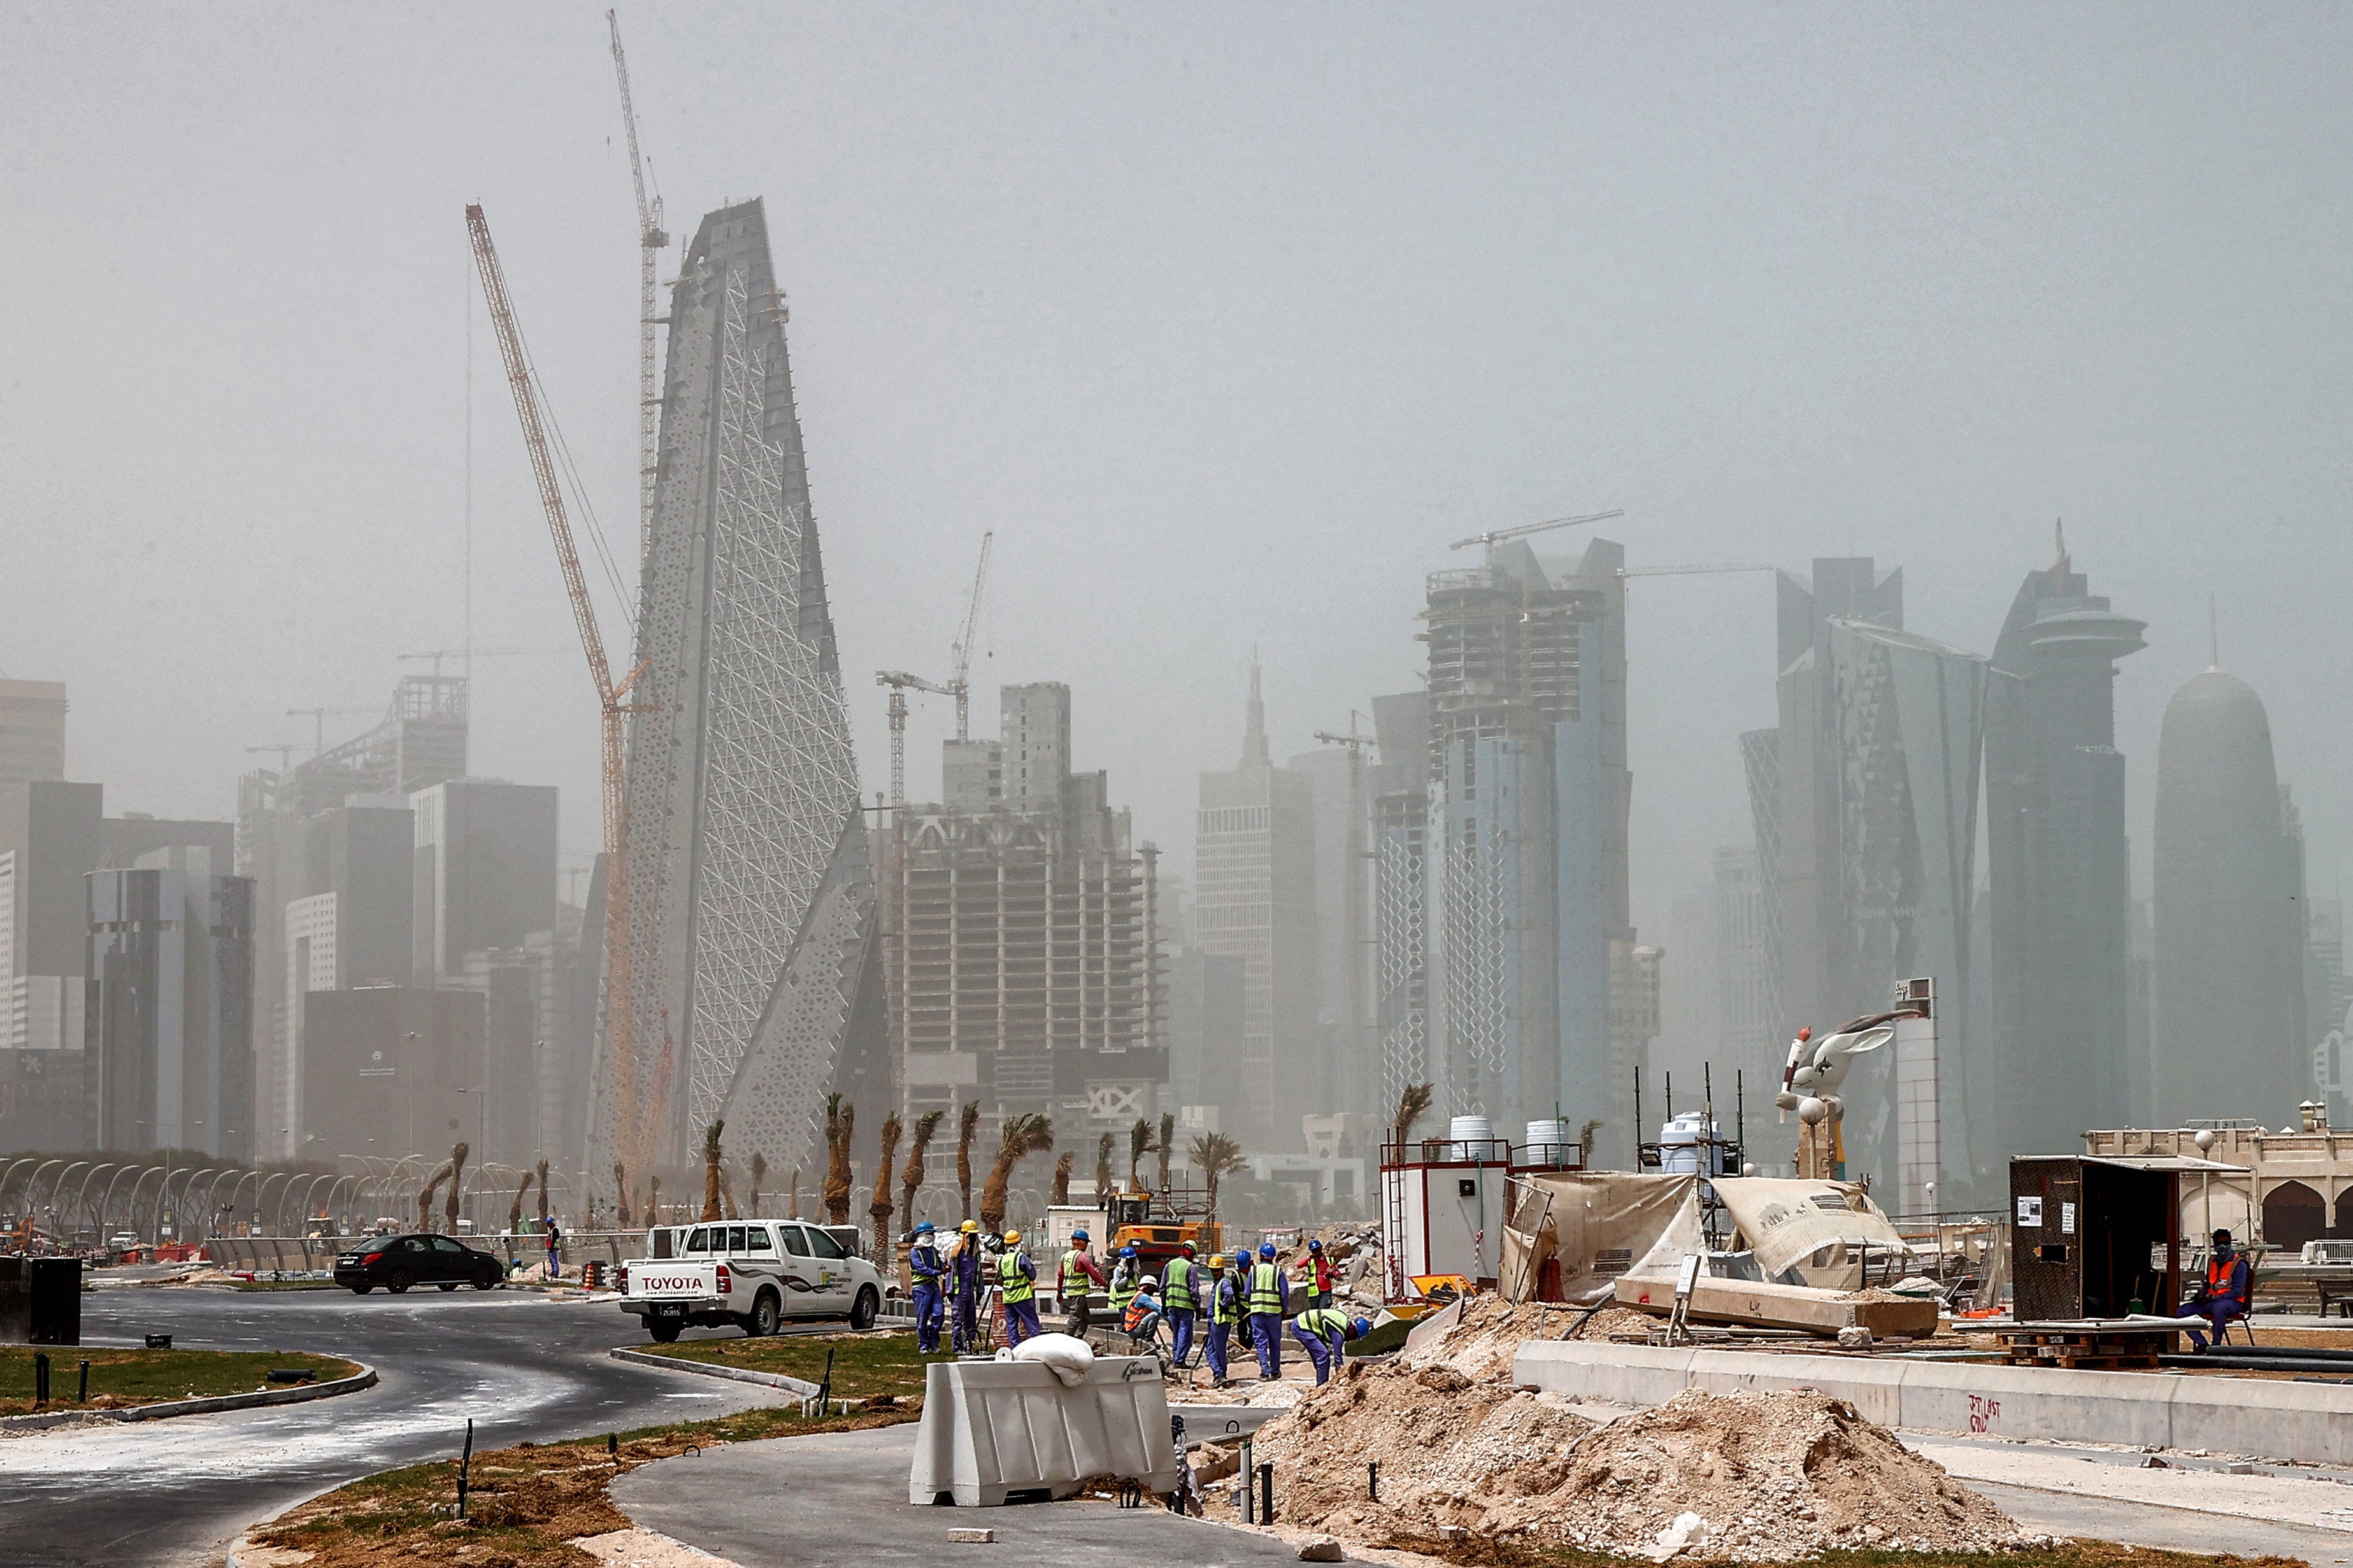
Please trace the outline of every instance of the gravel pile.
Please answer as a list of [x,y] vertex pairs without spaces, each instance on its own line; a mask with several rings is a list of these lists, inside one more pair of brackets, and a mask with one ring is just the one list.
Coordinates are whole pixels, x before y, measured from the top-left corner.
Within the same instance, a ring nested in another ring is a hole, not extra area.
[[[1463,1322],[1436,1342],[1379,1365],[1355,1365],[1257,1434],[1256,1457],[1273,1462],[1282,1520],[1361,1542],[1439,1538],[1519,1539],[1624,1555],[1786,1562],[1834,1547],[1950,1551],[1989,1551],[2025,1542],[2013,1521],[1841,1402],[1815,1393],[1685,1394],[1664,1405],[1599,1425],[1559,1395],[1520,1391],[1511,1384],[1510,1352],[1534,1330],[1537,1313],[1482,1297],[1471,1303]],[[1369,1497],[1367,1464],[1379,1463],[1379,1500]]]

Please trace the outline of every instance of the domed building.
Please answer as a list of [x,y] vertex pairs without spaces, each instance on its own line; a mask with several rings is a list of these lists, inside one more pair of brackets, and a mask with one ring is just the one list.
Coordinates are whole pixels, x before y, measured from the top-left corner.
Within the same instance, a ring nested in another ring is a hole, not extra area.
[[2250,686],[2216,667],[2189,680],[2169,700],[2161,731],[2154,837],[2155,1000],[2149,1089],[2155,1126],[2180,1125],[2194,1120],[2246,1118],[2272,1127],[2292,1122],[2311,1090],[2303,985],[2303,850],[2276,776],[2271,734],[2263,704]]

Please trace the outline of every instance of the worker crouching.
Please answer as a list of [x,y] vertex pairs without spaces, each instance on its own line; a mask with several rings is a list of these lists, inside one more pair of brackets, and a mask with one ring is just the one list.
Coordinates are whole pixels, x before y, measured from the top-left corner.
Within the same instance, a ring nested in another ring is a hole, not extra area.
[[1369,1332],[1369,1321],[1362,1318],[1352,1319],[1337,1308],[1317,1306],[1301,1312],[1293,1321],[1293,1333],[1305,1350],[1315,1370],[1315,1381],[1319,1386],[1326,1383],[1340,1363],[1345,1341]]

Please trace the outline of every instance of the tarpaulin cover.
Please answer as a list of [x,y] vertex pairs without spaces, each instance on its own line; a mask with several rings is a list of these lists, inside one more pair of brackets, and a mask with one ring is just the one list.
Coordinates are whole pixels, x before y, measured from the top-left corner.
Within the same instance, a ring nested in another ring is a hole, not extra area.
[[1731,1215],[1766,1279],[1849,1290],[1861,1283],[1863,1253],[1890,1257],[1908,1250],[1899,1234],[1860,1184],[1835,1181],[1745,1177],[1716,1179],[1712,1185],[1716,1199]]
[[1505,1221],[1499,1288],[1510,1300],[1532,1300],[1549,1284],[1545,1265],[1558,1260],[1558,1294],[1544,1289],[1545,1297],[1582,1304],[1606,1300],[1619,1277],[1671,1276],[1685,1257],[1706,1248],[1700,1224],[1697,1175],[1599,1172],[1546,1173],[1513,1179],[1513,1200]]

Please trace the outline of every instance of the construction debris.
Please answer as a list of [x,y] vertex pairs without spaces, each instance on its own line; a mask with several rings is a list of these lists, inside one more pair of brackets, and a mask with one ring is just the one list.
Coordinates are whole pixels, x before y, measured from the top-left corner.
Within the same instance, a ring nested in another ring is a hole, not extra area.
[[[1792,1329],[1830,1337],[1852,1329],[1867,1330],[1874,1338],[1925,1337],[1937,1332],[1940,1312],[1936,1300],[1899,1295],[1883,1289],[1843,1292],[1804,1286],[1703,1277],[1694,1285],[1687,1310],[1691,1321]],[[1616,1298],[1620,1304],[1665,1312],[1673,1305],[1674,1282],[1629,1277],[1616,1282]]]
[[[1379,1365],[1355,1364],[1255,1435],[1256,1458],[1275,1464],[1285,1521],[1360,1542],[1514,1538],[1623,1555],[1788,1561],[1836,1547],[1983,1552],[2021,1543],[2015,1522],[1841,1401],[1815,1393],[1685,1394],[1664,1405],[1598,1425],[1575,1414],[1567,1398],[1514,1388],[1510,1366],[1519,1342],[1541,1331],[1539,1310],[1475,1298],[1451,1330]],[[1377,1501],[1367,1467],[1377,1461]]]

